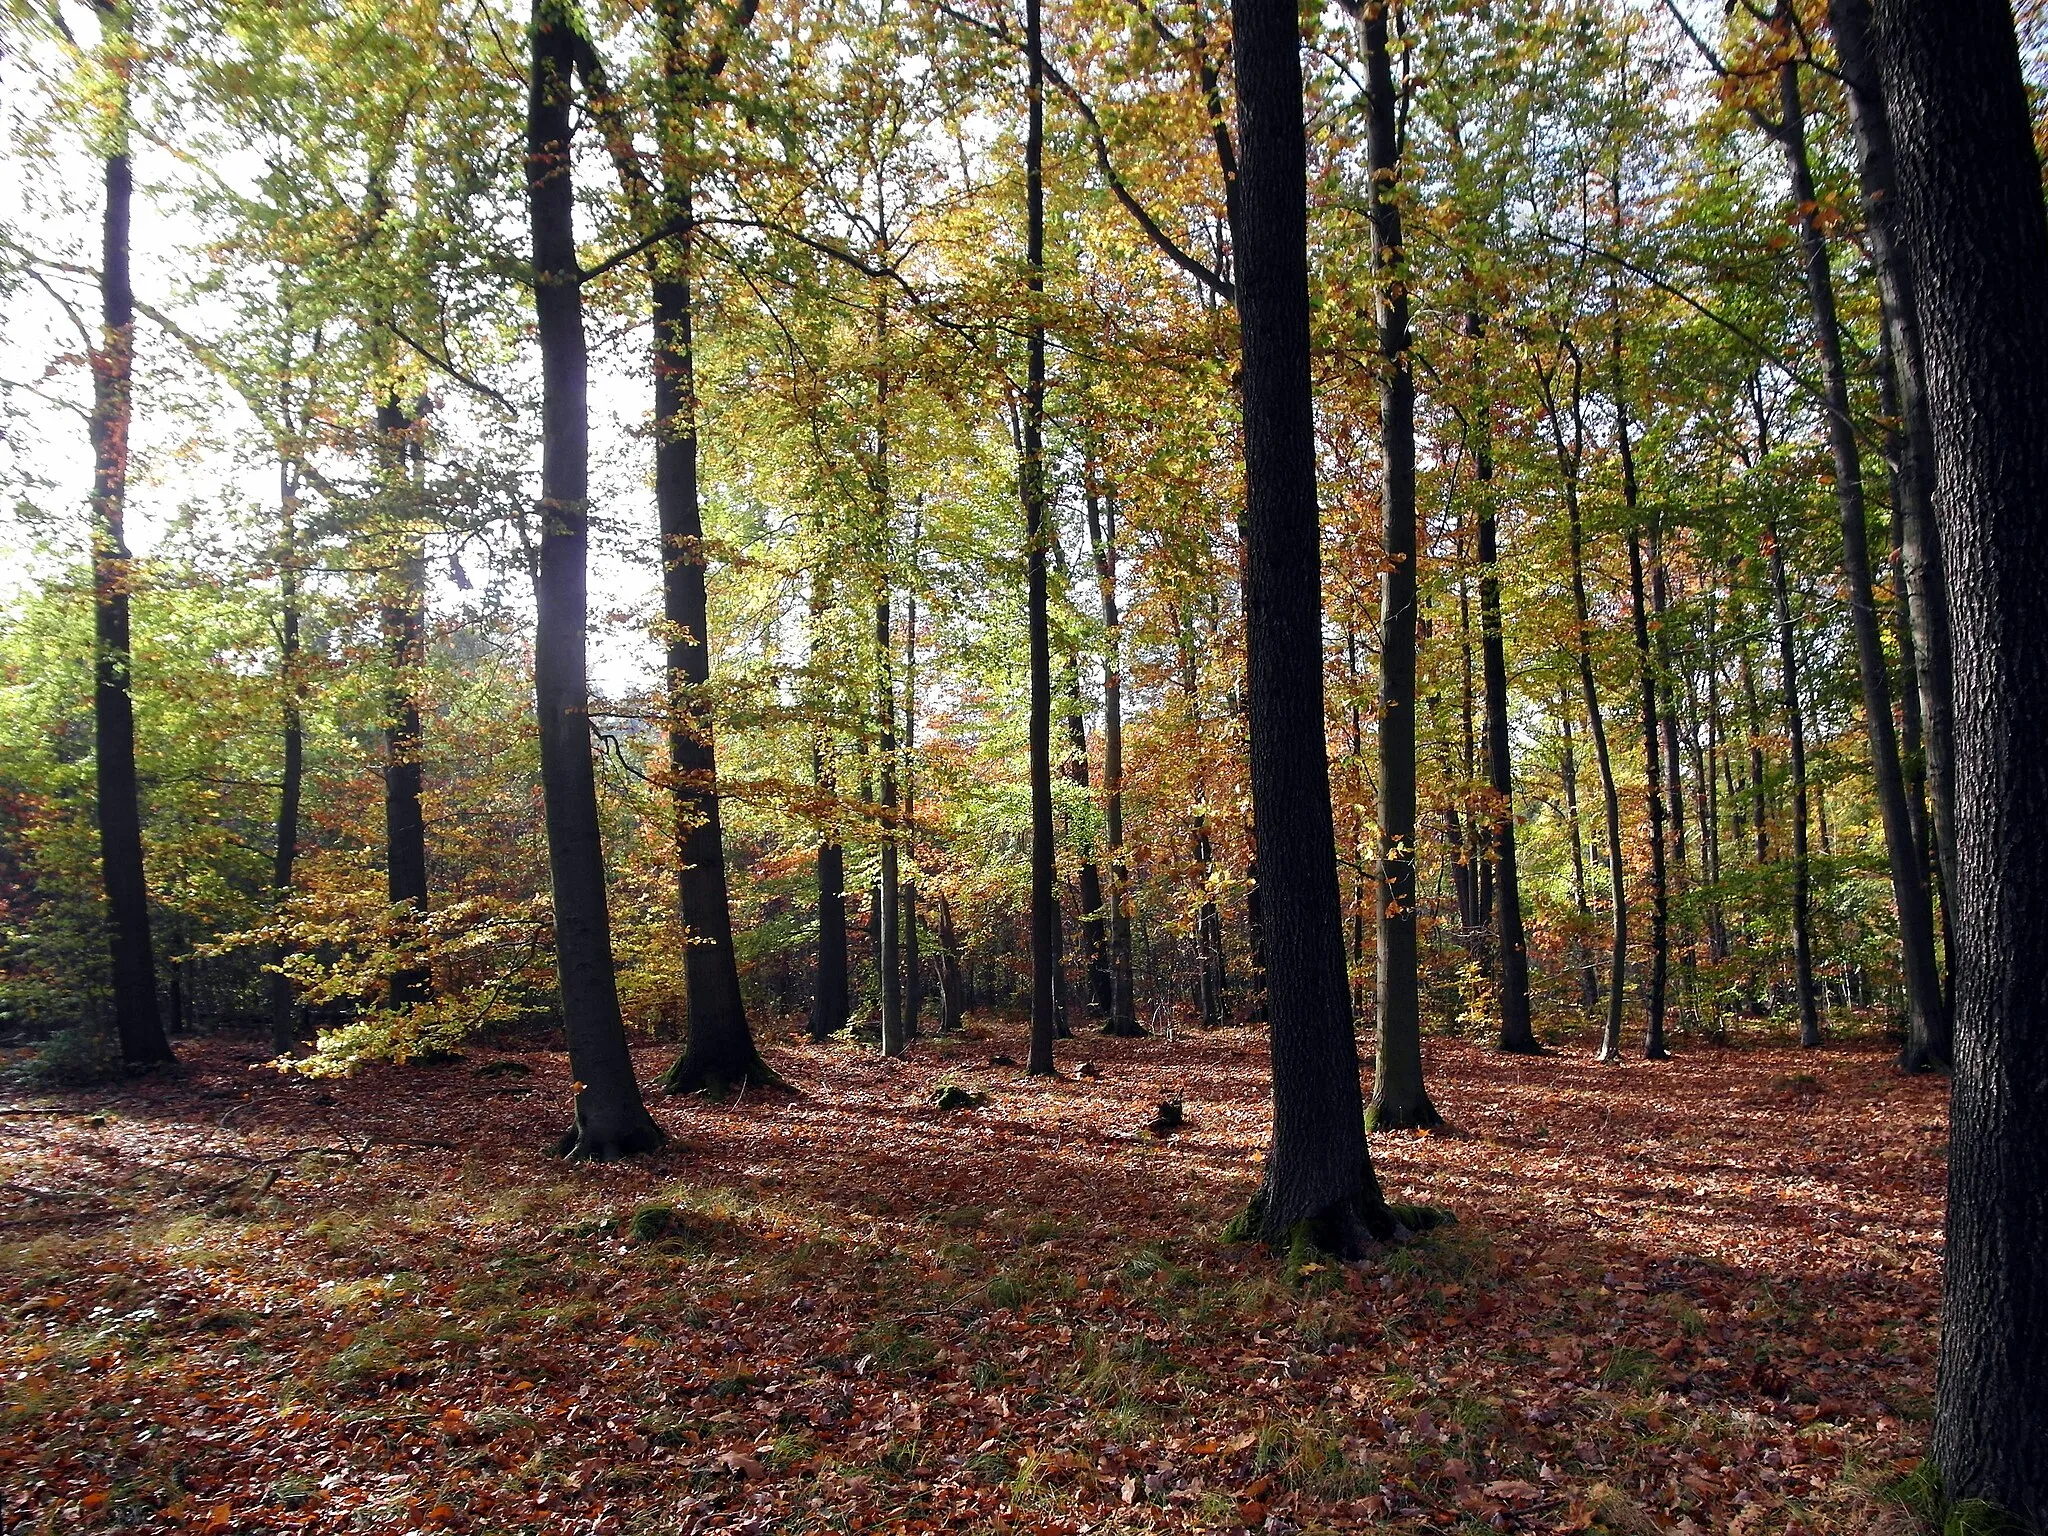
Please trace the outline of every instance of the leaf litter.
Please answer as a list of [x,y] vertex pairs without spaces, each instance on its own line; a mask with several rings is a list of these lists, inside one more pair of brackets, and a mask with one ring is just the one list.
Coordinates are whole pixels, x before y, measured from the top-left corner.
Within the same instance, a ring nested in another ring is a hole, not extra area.
[[[1375,1529],[1764,1533],[1867,1530],[1875,1485],[1911,1465],[1926,1439],[1936,1333],[1947,1108],[1941,1083],[1898,1076],[1879,1047],[1689,1049],[1671,1063],[1600,1067],[1581,1046],[1531,1060],[1432,1039],[1430,1082],[1449,1129],[1372,1138],[1390,1196],[1450,1206],[1458,1222],[1354,1267],[1315,1267],[1295,1286],[1274,1259],[1218,1237],[1255,1184],[1268,1125],[1262,1040],[1246,1031],[1088,1043],[1094,1077],[1029,1081],[989,1057],[1022,1052],[1020,1025],[985,1021],[896,1062],[780,1031],[768,1054],[796,1094],[654,1101],[672,1145],[633,1164],[570,1168],[542,1151],[570,1093],[564,1058],[540,1051],[315,1083],[278,1078],[235,1040],[189,1042],[181,1074],[39,1097],[0,1129],[0,1520],[22,1531],[637,1533],[1328,1531]],[[1187,1111],[1171,1139],[1147,1126],[1169,1100]],[[966,1113],[934,1103],[951,1086],[979,1101]]]

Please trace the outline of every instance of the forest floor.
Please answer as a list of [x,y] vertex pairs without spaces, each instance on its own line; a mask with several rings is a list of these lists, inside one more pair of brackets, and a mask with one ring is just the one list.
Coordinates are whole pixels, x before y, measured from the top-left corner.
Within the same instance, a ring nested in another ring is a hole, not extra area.
[[[1868,1531],[1883,1518],[1870,1490],[1912,1463],[1926,1435],[1937,1317],[1946,1084],[1900,1077],[1881,1048],[1688,1047],[1670,1064],[1595,1065],[1587,1041],[1532,1060],[1433,1038],[1428,1067],[1446,1131],[1372,1138],[1389,1197],[1448,1205],[1458,1221],[1367,1262],[1288,1281],[1274,1257],[1218,1239],[1254,1185],[1267,1126],[1263,1043],[1251,1032],[1063,1044],[1061,1081],[1028,1081],[991,1055],[1024,1056],[1020,1026],[988,1019],[901,1062],[778,1036],[767,1055],[799,1093],[656,1103],[672,1145],[631,1165],[565,1166],[540,1150],[568,1115],[563,1057],[477,1048],[462,1061],[327,1082],[279,1077],[243,1039],[186,1040],[178,1073],[56,1093],[10,1088],[0,1129],[0,1530],[35,1531],[610,1533],[1324,1531],[1372,1528],[1721,1533]],[[1144,1129],[1160,1099],[1183,1099],[1187,1126],[1166,1139]],[[949,1082],[987,1096],[983,1106],[941,1112],[932,1099]]]

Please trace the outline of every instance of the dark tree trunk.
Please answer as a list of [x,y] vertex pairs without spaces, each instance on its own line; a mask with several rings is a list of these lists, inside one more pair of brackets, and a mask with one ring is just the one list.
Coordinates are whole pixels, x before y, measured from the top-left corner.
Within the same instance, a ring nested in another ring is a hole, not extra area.
[[[1107,1018],[1113,999],[1113,980],[1110,967],[1102,881],[1092,842],[1082,845],[1078,877],[1082,966],[1086,980],[1085,1007],[1092,1016]],[[1064,774],[1084,792],[1090,785],[1087,732],[1080,686],[1080,658],[1077,651],[1070,656],[1067,721],[1069,749]]]
[[611,949],[605,874],[589,728],[586,662],[588,506],[587,357],[573,223],[571,72],[575,36],[583,22],[566,0],[535,0],[527,148],[537,327],[543,374],[541,536],[536,579],[535,685],[541,766],[553,901],[559,999],[576,1093],[574,1123],[559,1147],[569,1158],[608,1159],[658,1147],[665,1138],[642,1102],[620,1014]]
[[1473,339],[1481,386],[1474,407],[1474,458],[1479,498],[1477,540],[1487,774],[1491,797],[1490,851],[1495,885],[1493,914],[1500,1015],[1499,1048],[1507,1052],[1532,1053],[1541,1049],[1533,1030],[1526,939],[1520,893],[1513,786],[1507,675],[1500,586],[1497,518],[1491,440],[1492,399],[1483,361],[1484,321],[1475,311],[1467,316],[1465,333]]
[[[414,929],[407,942],[417,941],[417,926],[427,909],[428,883],[423,805],[422,727],[419,700],[420,673],[424,663],[425,554],[419,523],[416,466],[421,462],[420,421],[389,394],[376,407],[375,415],[386,524],[385,568],[379,573],[381,630],[387,670],[384,777],[387,897],[395,913],[406,913]],[[392,1008],[406,1009],[430,1000],[432,979],[426,966],[405,966],[391,976],[389,999]]]
[[1843,564],[1876,794],[1884,830],[1910,1013],[1909,1040],[1945,1041],[1948,1028],[1937,960],[1928,872],[1916,844],[1908,812],[1889,692],[1889,679],[1870,571],[1860,450],[1856,438],[1826,242],[1817,220],[1796,61],[1790,58],[1780,66],[1781,135],[1785,148],[1827,396],[1828,433],[1843,546]]
[[1429,1128],[1442,1122],[1424,1086],[1417,963],[1415,696],[1417,551],[1414,467],[1414,395],[1405,262],[1396,186],[1400,165],[1395,84],[1388,49],[1389,24],[1385,6],[1368,5],[1359,13],[1367,67],[1372,260],[1378,282],[1377,317],[1384,566],[1381,581],[1382,622],[1379,691],[1380,880],[1375,898],[1378,917],[1377,1044],[1374,1089],[1366,1120],[1372,1129]]
[[[1653,1060],[1668,1058],[1665,1042],[1665,1016],[1668,975],[1668,901],[1664,830],[1665,821],[1656,678],[1648,622],[1640,528],[1632,525],[1629,531],[1632,617],[1640,682],[1646,806],[1649,825],[1650,959],[1645,991],[1646,1023],[1644,1055]],[[1633,470],[1625,453],[1624,484],[1633,484]],[[1633,489],[1625,492],[1633,513]],[[1627,431],[1624,415],[1620,431]]]
[[[1896,160],[1891,123],[1876,55],[1869,0],[1830,0],[1829,15],[1856,139],[1867,237],[1877,271],[1890,364],[1884,376],[1897,398],[1886,412],[1901,424],[1893,478],[1896,577],[1906,622],[1901,628],[1902,657],[1909,642],[1912,661],[1901,693],[1913,695],[1924,736],[1921,764],[1933,816],[1932,832],[1952,987],[1956,946],[1952,894],[1956,874],[1956,836],[1953,786],[1954,718],[1949,592],[1934,511],[1937,458],[1913,264],[1898,233]],[[1946,1009],[1933,1019],[1911,1009],[1902,1063],[1909,1072],[1947,1068],[1951,1023]]]
[[[1640,694],[1645,796],[1649,833],[1650,958],[1645,991],[1646,1022],[1644,1056],[1651,1060],[1667,1059],[1665,1029],[1669,952],[1669,900],[1665,838],[1665,804],[1658,709],[1658,680],[1651,641],[1639,512],[1640,491],[1633,450],[1629,402],[1624,372],[1622,332],[1617,304],[1611,336],[1610,360],[1624,506],[1629,518],[1628,542],[1632,620]],[[1620,224],[1622,207],[1617,196],[1614,219]]]
[[960,946],[949,899],[942,893],[938,899],[937,913],[941,1002],[940,1033],[950,1033],[961,1029],[968,1002],[966,980],[960,957]]
[[1130,919],[1130,875],[1124,851],[1122,677],[1121,634],[1117,589],[1116,499],[1113,487],[1106,496],[1098,496],[1092,482],[1085,490],[1088,529],[1097,575],[1105,637],[1104,674],[1105,810],[1110,859],[1108,961],[1110,1004],[1106,1033],[1134,1038],[1147,1032],[1136,1019]]
[[1367,1148],[1345,966],[1325,737],[1315,434],[1311,386],[1304,115],[1298,12],[1291,0],[1233,0],[1240,175],[1233,233],[1239,271],[1245,471],[1245,594],[1251,790],[1256,821],[1272,1057],[1273,1134],[1263,1183],[1243,1227],[1277,1245],[1304,1235],[1329,1252],[1356,1257],[1370,1238],[1392,1236],[1399,1228],[1382,1195]]
[[873,902],[873,958],[877,974],[881,1054],[888,1058],[904,1054],[901,978],[901,895],[898,813],[896,710],[892,660],[893,618],[885,565],[884,588],[875,605],[876,685],[880,845],[879,868]]
[[1602,790],[1611,905],[1611,943],[1604,1026],[1598,1058],[1603,1061],[1619,1061],[1622,1017],[1626,991],[1627,903],[1619,796],[1592,660],[1590,606],[1585,576],[1585,539],[1579,489],[1586,434],[1583,415],[1583,360],[1568,335],[1561,339],[1572,370],[1570,409],[1573,437],[1567,448],[1560,411],[1549,375],[1538,376],[1563,481],[1568,518],[1568,542],[1574,610],[1576,667]]
[[[89,430],[94,457],[92,531],[95,620],[94,722],[96,798],[117,1033],[124,1063],[146,1067],[174,1060],[158,1004],[142,840],[132,687],[129,600],[133,579],[131,557],[125,542],[125,498],[131,423],[134,310],[130,276],[131,164],[126,150],[127,110],[125,90],[119,109],[120,148],[104,161],[103,259],[100,278],[104,328],[90,358],[95,392]],[[110,6],[102,13],[110,44],[125,46],[125,20]]]
[[[914,591],[906,594],[906,663],[904,693],[904,721],[903,844],[908,853],[909,872],[901,887],[899,921],[901,925],[904,985],[903,1027],[906,1040],[920,1037],[924,992],[918,926],[917,844],[915,806],[915,758],[917,710],[916,672],[917,658],[917,605]],[[913,547],[920,534],[914,530]]]
[[[1583,929],[1590,929],[1591,919],[1581,807],[1578,794],[1577,764],[1573,741],[1571,700],[1568,685],[1560,702],[1561,754],[1561,776],[1571,843],[1574,901]],[[1580,1005],[1589,1011],[1600,1006],[1601,994],[1597,965],[1581,939],[1575,936],[1573,946],[1575,968],[1580,979]]]
[[[1201,892],[1196,914],[1197,1004],[1203,1028],[1220,1028],[1228,1016],[1226,964],[1222,922],[1215,896],[1214,852],[1208,829],[1205,786],[1199,775],[1192,789],[1196,807],[1192,826],[1193,854]],[[1179,644],[1181,681],[1194,729],[1199,738],[1204,722],[1195,657],[1192,617],[1176,625]]]
[[1761,868],[1769,862],[1769,843],[1767,814],[1767,793],[1761,708],[1747,642],[1741,646],[1739,657],[1740,682],[1745,696],[1749,728],[1749,782],[1754,850],[1756,867]]
[[[1800,1023],[1800,1043],[1807,1047],[1821,1044],[1810,936],[1810,863],[1808,843],[1808,793],[1803,714],[1799,695],[1797,652],[1785,560],[1777,528],[1769,530],[1769,554],[1777,621],[1783,705],[1787,722],[1792,783],[1793,932],[1795,977]],[[1759,792],[1758,814],[1761,823],[1762,805]],[[1759,834],[1760,862],[1764,847]]]
[[2048,912],[2048,753],[2047,650],[2048,466],[2048,240],[2038,163],[2010,8],[1996,0],[1955,0],[1938,7],[1879,0],[1881,60],[1899,146],[1899,219],[1917,280],[1936,453],[1936,505],[1955,630],[1956,997],[1943,1325],[1931,1456],[1950,1500],[1985,1500],[2039,1531],[2048,1518],[2048,1164]]
[[817,849],[817,910],[819,934],[815,985],[807,1029],[813,1040],[823,1040],[845,1029],[848,1020],[846,924],[843,848],[836,840],[826,840]]
[[[273,900],[280,912],[291,894],[299,835],[303,774],[303,744],[300,600],[298,586],[297,510],[298,488],[295,468],[287,463],[280,468],[279,580],[280,584],[279,666],[282,700],[282,769],[278,813],[275,827],[272,879]],[[299,1043],[295,994],[289,977],[277,968],[270,976],[272,1048],[281,1055],[293,1052]],[[271,959],[278,966],[287,957],[281,946]]]
[[[750,1029],[738,976],[718,791],[714,723],[709,701],[710,647],[699,472],[699,439],[694,364],[694,166],[697,96],[724,62],[721,48],[709,68],[691,61],[687,36],[688,9],[677,0],[661,0],[657,7],[664,80],[655,120],[664,178],[658,218],[676,233],[650,256],[655,447],[655,496],[660,530],[670,771],[680,913],[686,936],[687,1036],[685,1050],[661,1080],[667,1092],[722,1091],[731,1084],[774,1084],[780,1080],[762,1061]],[[750,5],[732,23],[743,27],[752,14]]]
[[1040,0],[1026,0],[1028,132],[1026,140],[1028,364],[1022,427],[1021,487],[1026,529],[1029,672],[1029,765],[1032,835],[1031,862],[1031,949],[1033,973],[1031,1038],[1027,1071],[1032,1075],[1054,1074],[1053,1046],[1058,1030],[1056,974],[1060,916],[1055,887],[1056,852],[1050,765],[1051,679],[1048,609],[1048,525],[1043,444],[1046,350],[1044,312],[1043,66]]

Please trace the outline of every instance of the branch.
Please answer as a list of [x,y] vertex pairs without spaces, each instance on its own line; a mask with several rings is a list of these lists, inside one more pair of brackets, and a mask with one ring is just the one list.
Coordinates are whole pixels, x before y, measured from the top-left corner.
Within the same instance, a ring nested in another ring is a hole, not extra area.
[[378,322],[395,337],[452,379],[495,404],[509,416],[518,416],[517,407],[501,393],[457,367],[453,362],[435,352],[403,330],[392,320],[386,318]]
[[[1176,243],[1140,203],[1115,168],[1098,115],[1077,88],[1041,50],[1041,63],[1045,74],[1068,100],[1088,129],[1097,166],[1109,188],[1151,242],[1178,267],[1228,303],[1236,304],[1236,286]],[[936,0],[936,8],[943,14],[1010,47],[1023,48],[1002,24],[986,22],[956,9],[945,0]]]

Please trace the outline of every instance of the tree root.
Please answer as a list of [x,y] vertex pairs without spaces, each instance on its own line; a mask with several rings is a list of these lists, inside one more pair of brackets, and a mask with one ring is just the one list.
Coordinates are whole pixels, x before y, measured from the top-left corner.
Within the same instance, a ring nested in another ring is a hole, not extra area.
[[1313,1216],[1276,1226],[1270,1219],[1267,1193],[1263,1187],[1223,1229],[1223,1241],[1234,1243],[1258,1241],[1271,1252],[1283,1255],[1288,1279],[1299,1281],[1313,1266],[1324,1267],[1367,1259],[1385,1245],[1403,1241],[1420,1232],[1454,1223],[1455,1217],[1447,1209],[1413,1204],[1390,1204],[1381,1199],[1373,1182],[1358,1194],[1332,1203]]
[[570,1162],[611,1162],[660,1149],[667,1141],[666,1133],[649,1117],[644,1117],[641,1124],[602,1137],[583,1124],[579,1115],[578,1121],[554,1144],[554,1154]]
[[672,1095],[700,1093],[709,1098],[721,1100],[750,1087],[795,1092],[792,1086],[753,1052],[743,1061],[709,1061],[698,1053],[687,1051],[657,1081],[661,1090]]

